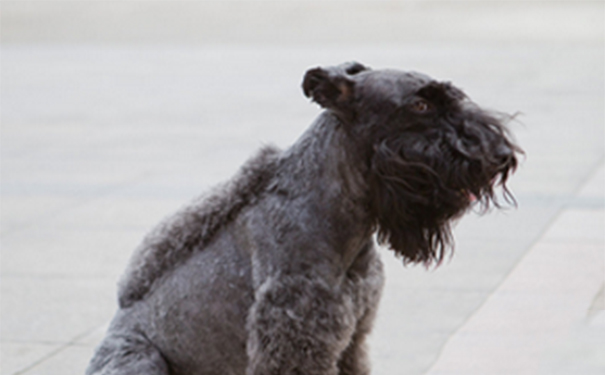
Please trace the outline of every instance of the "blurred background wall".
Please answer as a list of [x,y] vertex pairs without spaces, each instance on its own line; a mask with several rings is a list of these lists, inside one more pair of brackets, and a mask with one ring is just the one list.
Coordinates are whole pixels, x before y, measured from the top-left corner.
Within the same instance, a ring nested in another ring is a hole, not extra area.
[[154,43],[340,43],[355,44],[364,43],[429,42],[465,41],[494,43],[507,42],[566,42],[599,43],[603,41],[602,1],[566,1],[438,0],[399,1],[395,0],[341,1],[336,0],[234,1],[85,1],[2,1],[2,39],[3,43],[38,42]]

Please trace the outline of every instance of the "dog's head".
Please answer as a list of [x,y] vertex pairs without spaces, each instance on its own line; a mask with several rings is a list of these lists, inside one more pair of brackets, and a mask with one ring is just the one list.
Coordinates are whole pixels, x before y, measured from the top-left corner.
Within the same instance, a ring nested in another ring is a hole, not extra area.
[[483,110],[469,100],[463,92],[449,83],[439,82],[423,74],[386,70],[372,70],[358,63],[348,63],[336,67],[310,69],[305,76],[302,89],[306,95],[336,115],[367,162],[369,194],[368,207],[375,222],[379,241],[386,243],[407,262],[439,263],[451,243],[451,222],[476,204],[484,210],[492,206],[500,207],[494,188],[501,185],[505,200],[514,204],[514,200],[505,184],[509,176],[517,168],[517,157],[522,151],[512,140],[505,126],[506,121],[509,117]]

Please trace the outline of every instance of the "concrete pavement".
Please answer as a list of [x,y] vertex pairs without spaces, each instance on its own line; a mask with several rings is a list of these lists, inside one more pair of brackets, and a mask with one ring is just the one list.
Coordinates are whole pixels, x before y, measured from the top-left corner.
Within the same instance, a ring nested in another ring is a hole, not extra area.
[[154,224],[212,185],[228,178],[255,149],[267,142],[287,147],[310,123],[320,110],[303,97],[299,85],[305,68],[321,64],[333,64],[354,59],[372,66],[419,70],[457,84],[481,105],[520,115],[510,126],[528,155],[510,184],[519,202],[519,208],[465,217],[456,227],[457,250],[452,260],[436,270],[403,266],[385,250],[387,286],[371,347],[375,374],[601,374],[605,369],[605,297],[604,293],[605,211],[604,163],[605,141],[604,3],[600,2],[359,2],[351,3],[327,2],[295,1],[278,3],[249,2],[233,5],[186,3],[171,7],[157,3],[2,3],[1,82],[1,272],[0,373],[5,374],[81,374],[116,307],[114,286],[133,248]]
[[603,292],[604,251],[603,246],[604,212],[602,206],[588,206],[584,203],[601,199],[605,186],[605,165],[602,164],[575,196],[573,201],[556,216],[546,231],[528,251],[505,279],[483,304],[449,339],[428,374],[432,375],[477,374],[600,374],[605,368],[605,298]]

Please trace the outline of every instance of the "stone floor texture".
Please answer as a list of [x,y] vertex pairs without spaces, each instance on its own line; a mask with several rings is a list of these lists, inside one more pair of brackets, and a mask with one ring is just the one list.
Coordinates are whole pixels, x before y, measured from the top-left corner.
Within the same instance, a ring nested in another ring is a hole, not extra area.
[[303,132],[320,110],[301,95],[300,82],[306,68],[355,60],[377,68],[387,67],[421,71],[443,80],[451,80],[481,105],[517,115],[510,127],[527,154],[510,184],[519,207],[465,216],[456,227],[456,251],[451,260],[435,270],[404,266],[384,249],[388,283],[371,343],[374,374],[588,375],[605,374],[605,3],[598,1],[324,1],[296,0],[284,2],[258,1],[194,2],[1,2],[0,7],[1,192],[0,374],[82,374],[116,307],[115,285],[134,247],[158,221],[207,189],[230,177],[253,151],[267,142],[286,148]]

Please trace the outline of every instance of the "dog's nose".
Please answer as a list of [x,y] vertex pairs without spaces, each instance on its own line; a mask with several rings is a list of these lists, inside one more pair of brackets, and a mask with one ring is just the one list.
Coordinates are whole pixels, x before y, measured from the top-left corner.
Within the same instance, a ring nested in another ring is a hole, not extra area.
[[512,156],[513,156],[514,152],[509,146],[503,143],[501,143],[501,144],[497,146],[495,150],[495,154],[496,158],[501,159],[506,159]]
[[517,161],[514,147],[511,146],[505,143],[501,143],[503,144],[498,145],[494,151],[494,159],[498,165],[502,168],[510,169],[509,168],[515,169],[517,165]]

